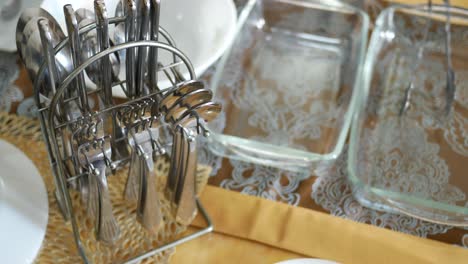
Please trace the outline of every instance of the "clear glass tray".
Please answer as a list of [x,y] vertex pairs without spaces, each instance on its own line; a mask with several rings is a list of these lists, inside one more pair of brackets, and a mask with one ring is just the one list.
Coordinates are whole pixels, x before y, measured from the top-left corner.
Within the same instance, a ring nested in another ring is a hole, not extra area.
[[239,19],[238,32],[231,48],[222,59],[213,78],[211,87],[215,92],[216,98],[224,104],[225,119],[223,124],[211,127],[212,133],[210,148],[218,155],[285,169],[296,170],[310,166],[313,161],[336,158],[341,151],[346,139],[356,98],[356,87],[365,51],[369,23],[367,15],[362,11],[337,1],[252,0],[248,2]]
[[[364,68],[361,95],[350,138],[349,165],[350,179],[353,184],[356,198],[363,204],[376,209],[400,212],[423,219],[444,224],[468,226],[468,220],[468,77],[468,10],[457,8],[451,8],[451,34],[452,62],[455,74],[456,93],[454,104],[449,104],[451,111],[446,113],[447,99],[446,60],[445,56],[446,40],[444,31],[447,9],[442,6],[434,6],[430,16],[426,6],[393,6],[383,11],[377,20],[375,29],[372,35]],[[402,105],[405,101],[407,88],[413,82],[408,108],[402,112]],[[418,59],[419,51],[422,55]]]

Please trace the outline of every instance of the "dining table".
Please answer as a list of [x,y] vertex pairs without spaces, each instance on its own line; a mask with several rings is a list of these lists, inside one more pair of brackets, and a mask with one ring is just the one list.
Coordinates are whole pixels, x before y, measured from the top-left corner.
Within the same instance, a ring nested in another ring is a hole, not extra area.
[[[309,171],[293,172],[252,163],[220,157],[211,152],[205,142],[200,145],[199,164],[210,168],[207,172],[207,185],[200,194],[199,198],[209,215],[214,227],[213,232],[182,244],[173,249],[164,260],[170,263],[273,263],[296,258],[313,258],[326,259],[342,263],[468,263],[468,228],[449,226],[418,219],[406,215],[373,210],[363,206],[354,198],[351,186],[347,179],[347,146],[336,160],[319,164]],[[24,151],[38,167],[45,181],[49,195],[50,219],[57,219],[58,209],[53,198],[53,186],[44,143],[43,145],[36,114],[37,109],[32,98],[32,86],[27,73],[16,53],[0,52],[0,72],[8,73],[0,81],[0,137]],[[80,260],[75,251],[67,249],[74,247],[70,227],[56,228],[66,222],[55,221],[49,222],[43,247],[37,256],[36,263],[56,263],[57,256],[65,263],[75,263]],[[357,1],[370,15],[371,20],[375,19],[381,9],[393,3],[426,3],[418,0],[397,0],[390,2],[374,0]],[[207,226],[204,220],[199,214],[185,232],[194,232]],[[215,64],[201,77],[208,86],[215,69]],[[450,4],[468,8],[468,0],[452,0]],[[247,0],[235,0],[239,13]],[[54,239],[59,231],[61,240]],[[432,1],[439,4],[443,1]]]

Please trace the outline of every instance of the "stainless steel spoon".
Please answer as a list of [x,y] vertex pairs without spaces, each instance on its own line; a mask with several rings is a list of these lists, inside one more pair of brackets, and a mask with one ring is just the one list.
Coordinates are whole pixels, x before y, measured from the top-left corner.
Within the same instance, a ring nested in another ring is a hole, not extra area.
[[[136,48],[131,48],[119,54],[125,58],[126,66],[126,84],[128,96],[129,98],[133,99],[135,95],[136,91],[136,73],[135,69],[136,59]],[[137,6],[134,0],[127,0],[124,11],[126,16],[125,25],[125,42],[132,42],[136,40],[136,36],[137,30],[136,26],[137,20]],[[116,32],[117,28],[121,25],[116,25]]]
[[[41,39],[38,27],[38,20],[43,18],[47,19],[50,30],[51,45],[54,47],[60,43],[65,37],[65,36],[57,21],[45,10],[40,8],[32,8],[24,11],[18,20],[16,32],[16,41],[19,54],[28,72],[30,78],[32,82],[35,82],[39,70],[44,58]],[[56,81],[57,82],[74,69],[70,58],[70,51],[68,47],[64,47],[55,57],[58,73]],[[50,89],[51,86],[48,82],[48,72],[46,69],[43,88],[45,97],[51,98],[55,92]]]
[[[64,5],[64,11],[67,28],[69,41],[69,48],[70,46],[72,64],[74,68],[78,67],[81,63],[81,49],[79,31],[79,26],[75,11],[74,10],[71,5]],[[79,98],[80,107],[84,115],[91,111],[89,104],[85,81],[83,72],[81,72],[76,79],[75,84],[77,86]]]
[[[112,135],[112,161],[120,160],[129,156],[129,150],[125,140],[126,138],[125,133],[119,123],[115,113],[111,113],[111,122],[107,121],[105,123],[105,130]],[[110,44],[109,39],[109,23],[107,15],[107,11],[103,0],[96,0],[94,2],[97,27],[98,50],[102,51],[109,48]],[[113,105],[112,90],[112,78],[111,63],[109,57],[104,57],[100,62],[100,74],[101,78],[99,83],[101,90],[101,98],[104,104],[104,107],[109,107]]]
[[[183,157],[182,153],[184,146],[184,139],[183,134],[182,127],[176,126],[173,132],[173,141],[170,162],[169,173],[167,179],[165,191],[166,199],[172,203],[174,203],[177,183],[179,172],[181,168],[181,162]],[[175,207],[175,203],[171,206]]]
[[148,230],[155,233],[158,231],[162,223],[162,217],[161,208],[158,195],[156,188],[156,176],[154,172],[154,163],[152,154],[156,151],[153,147],[152,141],[153,139],[152,131],[148,126],[145,131],[143,131],[136,136],[144,139],[137,143],[144,152],[139,152],[140,166],[141,169],[139,187],[139,194],[137,208],[137,220]]
[[169,122],[175,120],[179,117],[185,112],[196,106],[201,104],[210,102],[213,98],[213,94],[211,90],[205,89],[199,89],[201,90],[196,90],[186,94],[178,98],[172,106],[167,109],[165,119]]
[[196,136],[198,133],[201,119],[208,123],[218,116],[221,111],[221,105],[213,102],[209,102],[193,108],[181,117],[175,124],[176,127],[182,128],[183,133],[182,154],[179,163],[178,173],[176,173],[177,179],[175,180],[176,184],[175,192],[172,198],[174,203],[175,213],[175,217],[178,222],[184,224],[189,224],[193,219],[197,211],[196,198],[196,169],[197,161]]
[[197,212],[196,197],[196,192],[195,188],[196,184],[196,175],[197,155],[195,135],[192,131],[186,129],[182,129],[183,135],[183,149],[182,158],[180,162],[179,176],[174,197],[175,209],[175,217],[177,222],[188,225],[193,219]]
[[[136,85],[137,85],[135,94],[138,98],[138,96],[146,95],[149,93],[146,89],[145,84],[146,61],[148,54],[148,47],[140,47],[138,50],[137,64]],[[139,36],[139,40],[149,40],[150,34],[150,15],[151,5],[150,0],[141,0],[141,4],[140,13],[141,19]]]
[[[149,68],[150,84],[150,88],[151,92],[155,92],[159,90],[158,83],[158,71],[159,67],[158,56],[158,48],[155,47],[150,50]],[[151,3],[151,40],[158,41],[159,39],[160,12],[161,8],[161,0],[152,0]]]
[[[95,55],[98,51],[98,42],[96,30],[92,30],[80,36],[81,42],[81,61],[84,61]],[[80,28],[85,26],[89,24],[95,23],[95,14],[90,10],[84,8],[76,9],[76,17]],[[111,65],[112,73],[112,82],[119,82],[119,76],[121,64],[118,54],[111,54],[109,57]],[[94,63],[85,69],[86,74],[91,81],[96,84],[99,82],[98,78],[101,74],[99,66],[99,63]],[[109,45],[114,45],[111,41]]]
[[[76,17],[75,12],[71,5],[64,5],[64,11],[68,35],[69,45],[71,53],[71,57],[72,63],[75,68],[81,64],[80,55],[81,54],[80,45],[79,26]],[[81,111],[81,116],[85,116],[91,111],[88,100],[88,96],[83,71],[77,77],[73,85],[76,87],[78,94],[79,107]],[[78,181],[79,187],[83,202],[87,203],[89,191],[88,186],[88,177],[80,177]],[[82,172],[79,167],[75,166],[75,175],[81,174]],[[71,140],[72,145],[74,140]],[[72,150],[73,152],[73,145]]]
[[161,112],[165,112],[168,108],[172,107],[179,97],[186,94],[194,91],[199,90],[204,88],[204,84],[200,81],[196,81],[192,80],[190,81],[182,82],[171,89],[171,90],[164,94],[164,95],[161,99],[160,107],[159,111]]

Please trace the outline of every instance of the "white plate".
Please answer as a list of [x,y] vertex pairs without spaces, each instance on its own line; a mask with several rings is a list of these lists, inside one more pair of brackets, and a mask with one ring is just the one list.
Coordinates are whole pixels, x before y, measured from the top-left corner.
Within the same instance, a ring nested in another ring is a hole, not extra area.
[[48,205],[47,192],[42,178],[37,169],[29,158],[21,151],[12,145],[0,139],[0,255],[1,263],[32,263],[40,248],[45,235],[48,219]]
[[[235,30],[237,19],[237,14],[235,5],[233,0],[161,0],[161,18],[160,25],[166,29],[175,41],[178,48],[191,60],[197,77],[204,73],[212,64],[216,62],[219,58],[229,46],[235,35]],[[41,7],[45,9],[55,17],[66,35],[63,7],[66,4],[71,4],[75,10],[82,8],[86,8],[93,11],[93,1],[89,0],[85,1],[61,0],[45,0]],[[105,0],[108,16],[114,16],[115,10],[119,1],[117,0]],[[164,74],[160,73],[158,86],[162,89],[172,86]],[[171,55],[164,51],[160,51],[160,60],[165,65],[170,64]],[[121,88],[115,87],[112,94],[116,97],[124,98],[125,94]],[[183,75],[187,78],[189,77],[188,71],[184,67],[180,67]],[[121,63],[121,78],[124,78],[124,65]],[[94,89],[95,85],[87,81],[88,88]],[[112,26],[109,30],[113,30]]]
[[340,264],[338,263],[333,261],[317,259],[308,258],[305,258],[301,259],[296,259],[288,260],[276,263],[277,264]]
[[[17,22],[23,10],[27,8],[38,7],[41,5],[42,0],[0,0],[0,50],[4,50],[6,51],[13,52],[17,50],[16,45],[16,40],[15,38]],[[15,4],[17,4],[17,11],[15,15],[10,17],[6,17],[2,16],[1,11],[5,8],[11,7]]]

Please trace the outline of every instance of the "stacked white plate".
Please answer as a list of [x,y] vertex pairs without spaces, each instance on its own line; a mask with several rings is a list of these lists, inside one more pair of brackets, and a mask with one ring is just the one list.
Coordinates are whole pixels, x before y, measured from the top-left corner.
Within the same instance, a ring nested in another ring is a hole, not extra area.
[[0,253],[1,263],[32,263],[41,247],[45,235],[48,219],[48,205],[47,192],[41,176],[31,160],[21,151],[12,145],[0,139]]

